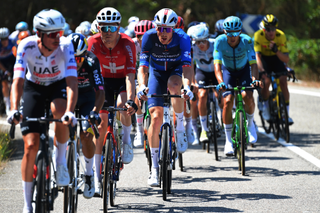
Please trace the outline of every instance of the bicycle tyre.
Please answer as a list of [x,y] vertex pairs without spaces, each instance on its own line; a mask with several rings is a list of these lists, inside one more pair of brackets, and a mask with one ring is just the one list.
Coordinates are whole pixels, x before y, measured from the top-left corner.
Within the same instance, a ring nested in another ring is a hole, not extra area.
[[[150,173],[151,171],[152,165],[151,152],[149,144],[148,138],[146,133],[144,133],[144,148],[148,164],[149,170]],[[147,132],[150,125],[150,119],[151,119],[149,114],[146,118],[145,122],[145,126],[146,132]]]
[[270,114],[272,117],[274,121],[273,126],[273,133],[276,140],[279,140],[280,134],[280,125],[279,121],[280,123],[279,116],[279,109],[278,104],[275,98],[274,100],[270,101]]
[[[120,144],[119,140],[118,143],[117,141],[118,147],[115,147],[113,144],[113,140],[111,143],[112,148],[111,151],[111,164],[110,169],[111,167],[110,190],[109,188],[110,196],[110,204],[112,207],[115,206],[116,190],[116,184],[119,179],[121,163],[122,163],[120,160]],[[111,139],[112,141],[112,136]]]
[[168,154],[168,150],[169,134],[167,126],[163,126],[163,127],[161,135],[162,140],[161,141],[161,145],[162,159],[160,159],[161,161],[161,170],[162,188],[162,196],[164,201],[166,201],[167,197],[167,193],[168,179],[167,180],[168,174],[167,176],[168,168],[168,158],[167,160]]
[[110,185],[111,169],[111,158],[112,160],[111,151],[112,147],[111,142],[112,134],[110,133],[109,132],[105,138],[105,140],[107,140],[105,144],[105,148],[104,167],[103,186],[103,190],[102,194],[103,200],[103,209],[104,213],[107,213],[108,211],[108,202]]
[[39,156],[40,157],[38,160],[36,166],[37,164],[37,174],[35,182],[36,185],[35,185],[33,193],[34,194],[36,194],[32,196],[35,197],[35,213],[43,213],[48,211],[44,202],[46,200],[45,195],[46,194],[45,189],[46,189],[45,184],[45,175],[46,175],[44,171],[46,170],[45,165],[44,158]]
[[279,121],[280,127],[280,133],[284,140],[288,143],[290,140],[289,124],[288,119],[288,115],[286,105],[283,94],[282,92],[279,92],[279,112],[280,118],[279,116],[280,123]]
[[178,153],[179,164],[180,170],[181,171],[183,171],[183,160],[182,153]]
[[216,116],[217,114],[215,104],[214,102],[210,102],[210,106],[212,121],[210,124],[211,135],[210,140],[211,138],[211,143],[213,142],[215,154],[215,160],[218,161],[218,148],[217,139],[216,120]]
[[240,119],[239,123],[240,127],[239,126],[240,132],[240,144],[241,142],[240,151],[241,167],[241,174],[244,175],[245,175],[245,154],[246,140],[246,136],[244,124],[244,116],[242,111],[240,111],[239,114],[239,119]]
[[76,211],[76,196],[72,194],[75,190],[75,185],[74,176],[75,170],[74,172],[75,167],[74,163],[75,149],[73,142],[68,145],[68,149],[66,154],[67,164],[69,174],[70,178],[71,186],[68,185],[64,187],[64,213],[75,213]]

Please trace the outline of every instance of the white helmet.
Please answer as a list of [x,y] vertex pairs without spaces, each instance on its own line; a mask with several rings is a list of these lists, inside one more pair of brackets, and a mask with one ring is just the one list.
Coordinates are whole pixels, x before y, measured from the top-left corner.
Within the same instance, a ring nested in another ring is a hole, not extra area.
[[52,31],[56,31],[63,30],[65,26],[65,20],[61,13],[59,11],[52,9],[47,9],[41,11],[37,14],[34,16],[33,23],[34,28],[40,31],[48,32]]
[[259,25],[259,29],[262,30],[260,29],[265,29],[264,24],[264,22],[262,20]]
[[90,31],[87,27],[83,25],[79,25],[75,30],[75,33],[78,33],[83,35],[87,37],[90,33]]
[[96,17],[97,22],[100,23],[119,23],[120,25],[121,19],[121,15],[118,10],[115,9],[111,7],[106,7],[102,9],[98,12],[98,13]]
[[131,16],[128,20],[129,25],[132,21],[133,22],[138,23],[139,21],[139,17],[135,16]]
[[91,30],[92,34],[100,33],[99,32],[98,27],[97,29],[98,24],[97,20],[94,20],[91,25],[90,32]]
[[160,10],[156,13],[156,14],[154,18],[155,24],[158,26],[171,27],[175,27],[176,23],[178,19],[178,17],[176,13],[172,10],[168,8],[164,8]]
[[10,33],[8,28],[4,27],[2,28],[0,28],[0,39],[7,38],[8,37]]
[[200,40],[204,40],[204,39],[208,38],[209,34],[209,31],[207,26],[205,26],[207,25],[202,23],[197,25],[196,25],[189,28],[187,32],[187,33],[192,39],[196,41]]

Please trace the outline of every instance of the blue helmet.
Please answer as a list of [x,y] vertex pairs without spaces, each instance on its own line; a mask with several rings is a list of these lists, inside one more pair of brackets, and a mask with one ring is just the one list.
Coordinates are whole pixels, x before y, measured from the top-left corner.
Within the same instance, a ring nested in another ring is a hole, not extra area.
[[68,36],[68,37],[73,45],[74,49],[74,55],[76,56],[80,56],[87,51],[88,47],[88,43],[86,37],[83,35],[79,33],[73,33]]
[[193,26],[188,29],[187,33],[192,39],[196,41],[201,40],[207,39],[209,35],[209,31],[207,26],[204,24],[200,24]]
[[224,19],[222,19],[218,20],[215,24],[215,31],[218,33],[223,34],[224,33],[223,29],[225,29],[223,27]]
[[229,31],[240,31],[242,28],[242,22],[239,17],[234,16],[230,16],[228,17],[224,20],[223,25],[224,30]]
[[16,30],[20,31],[24,31],[28,30],[28,24],[26,22],[22,21],[18,23],[15,27]]

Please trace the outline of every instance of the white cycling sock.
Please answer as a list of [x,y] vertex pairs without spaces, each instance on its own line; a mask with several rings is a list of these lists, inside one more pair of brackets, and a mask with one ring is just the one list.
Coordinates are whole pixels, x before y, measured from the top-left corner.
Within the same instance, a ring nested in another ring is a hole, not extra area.
[[137,133],[143,134],[144,129],[143,124],[143,122],[144,114],[139,115],[137,114],[136,113],[136,117],[138,129]]
[[192,119],[192,127],[194,132],[197,133],[198,130],[196,129],[198,128],[197,125],[197,119]]
[[207,124],[207,116],[200,116],[200,120],[202,129],[202,131],[208,131]]
[[28,182],[22,181],[23,190],[24,198],[24,209],[28,211],[26,212],[33,212],[33,209],[31,201],[32,201],[32,190],[33,182]]
[[286,105],[288,117],[289,117],[289,105]]
[[66,154],[67,142],[62,144],[57,141],[56,142],[57,148],[55,153],[56,165],[57,167],[61,165],[66,165]]
[[179,113],[175,113],[176,117],[176,124],[177,122],[176,130],[179,131],[184,131],[185,129],[183,123],[183,112]]
[[92,170],[94,158],[92,157],[93,158],[88,158],[84,156],[85,164],[85,171],[86,169],[85,174],[86,175],[92,176],[93,174],[93,168]]
[[187,129],[191,129],[192,128],[191,117],[185,117],[185,128]]
[[122,127],[124,131],[123,139],[121,140],[123,140],[123,144],[127,144],[129,145],[131,144],[131,140],[130,135],[132,125],[128,126],[126,126],[122,124]]
[[6,108],[10,110],[10,97],[8,96],[9,97],[4,97],[4,101],[6,105]]
[[100,171],[101,157],[102,155],[100,154],[94,154],[94,159],[95,171],[94,175],[95,175],[94,179],[95,177],[95,180],[99,180],[99,182],[101,178]]
[[224,124],[225,129],[226,141],[227,142],[232,143],[231,136],[232,128],[232,124]]
[[255,124],[253,122],[254,118],[254,114],[255,113],[251,114],[246,113],[247,118],[248,122],[248,127],[250,127]]
[[159,155],[158,157],[159,153],[159,148],[150,148],[151,151],[152,165],[153,168],[158,168],[159,166],[158,159]]

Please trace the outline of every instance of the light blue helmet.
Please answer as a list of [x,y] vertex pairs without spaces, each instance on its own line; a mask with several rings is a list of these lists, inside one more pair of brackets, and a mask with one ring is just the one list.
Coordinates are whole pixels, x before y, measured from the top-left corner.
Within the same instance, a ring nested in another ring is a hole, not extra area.
[[26,22],[22,21],[18,23],[15,27],[16,30],[20,31],[24,31],[28,30],[28,24]]
[[194,26],[193,26],[188,29],[187,33],[192,39],[196,41],[200,40],[204,40],[204,39],[208,38],[209,34],[209,31],[207,26],[205,25],[207,24],[199,24]]
[[216,32],[221,34],[225,32],[223,30],[224,28],[223,27],[224,19],[222,19],[218,20],[215,24],[215,30]]
[[230,16],[226,18],[223,24],[223,26],[224,30],[229,31],[240,31],[242,28],[242,22],[239,17],[234,16]]

